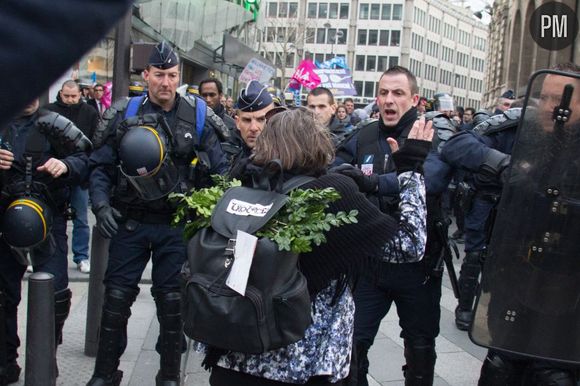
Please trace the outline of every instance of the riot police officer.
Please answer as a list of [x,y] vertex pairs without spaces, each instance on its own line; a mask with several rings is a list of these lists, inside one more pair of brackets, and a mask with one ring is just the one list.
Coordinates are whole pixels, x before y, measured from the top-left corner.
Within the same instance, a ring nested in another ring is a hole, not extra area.
[[[369,363],[367,355],[377,333],[382,319],[388,312],[394,301],[400,321],[405,348],[404,352],[406,363],[403,369],[406,385],[432,385],[436,358],[435,339],[439,332],[441,285],[441,276],[432,274],[432,262],[438,260],[441,253],[441,242],[432,237],[429,222],[425,258],[411,253],[407,256],[384,256],[378,273],[369,273],[358,280],[354,295],[356,307],[354,333],[358,364],[358,386],[368,385],[367,376]],[[387,140],[403,144],[417,117],[418,89],[415,76],[404,67],[394,66],[383,73],[380,79],[377,100],[380,113],[380,119],[361,126],[350,135],[337,150],[335,164],[347,163],[358,167],[339,166],[334,170],[351,177],[357,182],[361,191],[384,212],[397,215],[399,186],[394,172],[395,168]],[[446,124],[433,123],[437,131],[433,143],[433,150],[427,158],[424,165],[427,194],[427,215],[429,219],[441,217],[440,195],[448,185],[450,168],[439,160],[437,151],[442,143],[454,133],[455,129],[445,116],[436,118]],[[410,249],[420,249],[417,244]]]
[[[455,311],[455,323],[460,330],[469,330],[473,317],[473,304],[475,299],[482,262],[484,258],[488,232],[488,219],[501,194],[501,186],[497,184],[489,184],[482,180],[482,174],[477,174],[481,170],[495,170],[507,167],[513,145],[517,128],[521,114],[521,108],[513,108],[492,117],[477,125],[472,132],[464,131],[459,133],[449,140],[443,149],[442,155],[443,160],[456,167],[476,173],[475,177],[471,179],[472,189],[466,198],[468,210],[465,219],[465,255],[461,268],[459,280],[460,294],[458,305]],[[491,148],[484,157],[472,163],[474,155],[481,154],[482,141]]]
[[[443,147],[442,157],[446,162],[473,172],[477,194],[507,194],[510,199],[502,199],[497,214],[499,220],[493,222],[494,230],[490,245],[483,245],[493,257],[485,262],[482,280],[482,296],[479,301],[487,316],[473,319],[471,308],[479,273],[480,253],[472,258],[467,253],[461,275],[465,274],[462,296],[465,291],[469,301],[463,304],[461,298],[458,310],[469,314],[468,323],[473,323],[471,339],[490,348],[481,370],[479,386],[509,385],[540,385],[573,386],[578,382],[578,366],[570,365],[572,358],[579,358],[577,347],[578,308],[570,312],[563,313],[557,308],[569,292],[576,303],[578,291],[568,285],[556,281],[577,283],[577,268],[569,268],[568,262],[577,260],[577,253],[566,257],[569,245],[577,245],[575,227],[571,222],[556,230],[570,207],[552,210],[547,206],[534,207],[534,203],[552,200],[545,185],[565,188],[561,200],[566,200],[577,184],[577,171],[554,173],[552,169],[574,169],[577,150],[579,118],[575,113],[580,105],[580,68],[574,64],[564,64],[554,68],[563,72],[533,77],[524,117],[517,134],[520,109],[509,109],[489,119],[471,132],[460,132]],[[486,242],[482,226],[497,198],[492,203],[481,200],[479,226],[480,235],[475,238],[477,245]],[[544,238],[538,245],[546,247],[547,253],[538,255],[535,239],[540,231]],[[536,216],[543,216],[548,211],[555,217],[538,222]],[[541,91],[534,88],[533,79],[543,79]],[[562,92],[568,88],[574,96],[566,98]],[[509,173],[508,193],[503,186]],[[525,218],[517,218],[516,213],[530,214]],[[540,97],[536,107],[533,97],[537,93]],[[511,156],[515,143],[516,161]],[[558,237],[558,242],[551,244],[553,236]],[[569,138],[563,142],[558,135]],[[548,280],[550,292],[544,284]],[[555,272],[567,273],[551,276]]]
[[131,307],[139,291],[138,283],[149,259],[153,262],[151,291],[156,303],[160,329],[160,333],[156,349],[160,355],[160,369],[156,378],[157,385],[174,386],[179,384],[180,362],[182,347],[181,295],[177,276],[186,259],[186,251],[181,228],[170,225],[174,209],[166,197],[172,192],[186,192],[195,187],[199,188],[209,185],[209,175],[223,173],[227,165],[215,131],[221,121],[198,97],[180,97],[176,92],[179,80],[179,59],[176,53],[165,41],[154,47],[143,75],[148,87],[147,96],[119,100],[104,115],[103,132],[96,138],[102,138],[104,143],[90,156],[94,168],[91,175],[90,193],[98,229],[104,237],[111,238],[108,265],[104,280],[105,294],[98,349],[94,373],[88,385],[119,385],[123,373],[117,369],[127,343],[126,329]]
[[55,306],[55,341],[57,345],[62,343],[62,330],[71,305],[71,292],[68,288],[67,257],[66,213],[70,199],[70,187],[81,183],[88,173],[87,151],[91,149],[91,143],[72,122],[56,113],[39,109],[39,102],[37,98],[1,131],[0,169],[2,194],[0,200],[0,209],[2,213],[2,236],[0,240],[0,295],[5,313],[5,319],[2,326],[6,340],[5,351],[0,357],[7,361],[0,364],[0,385],[18,382],[20,370],[16,360],[18,356],[17,350],[20,344],[17,332],[17,308],[21,299],[21,280],[29,263],[36,270],[54,274]]

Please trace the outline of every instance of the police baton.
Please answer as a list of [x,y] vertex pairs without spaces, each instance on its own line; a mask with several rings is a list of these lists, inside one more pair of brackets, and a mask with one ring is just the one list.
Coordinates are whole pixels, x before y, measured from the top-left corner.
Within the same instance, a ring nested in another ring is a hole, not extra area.
[[[457,276],[454,268],[452,256],[451,243],[447,236],[446,225],[449,225],[443,223],[443,220],[437,220],[434,225],[440,242],[443,247],[440,256],[434,269],[434,271],[443,273],[443,263],[446,266],[454,295],[456,299],[459,299],[459,288]],[[453,245],[456,257],[459,258],[459,253],[456,246]]]

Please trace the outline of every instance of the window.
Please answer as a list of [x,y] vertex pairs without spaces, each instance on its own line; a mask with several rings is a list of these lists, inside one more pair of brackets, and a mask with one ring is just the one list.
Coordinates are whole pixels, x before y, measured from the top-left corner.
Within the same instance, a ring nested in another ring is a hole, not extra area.
[[357,44],[362,45],[366,45],[367,43],[367,30],[363,30],[365,29],[361,30],[358,30],[358,33]]
[[316,37],[316,43],[319,44],[323,44],[325,43],[326,33],[326,29],[322,28],[318,28],[317,30]]
[[278,17],[282,18],[286,18],[288,14],[288,2],[280,2],[279,5]]
[[368,97],[371,98],[375,96],[375,85],[376,83],[372,81],[366,81],[365,84],[364,97]]
[[356,55],[355,68],[356,71],[364,71],[365,69],[365,56],[363,55]]
[[340,19],[348,19],[349,17],[349,4],[347,3],[341,3],[340,6]]
[[369,30],[368,33],[368,45],[372,45],[376,46],[378,42],[378,30]]
[[293,52],[289,52],[291,53],[287,53],[286,58],[286,67],[289,68],[294,68],[295,66],[294,62],[295,60],[295,53]]
[[391,36],[390,45],[393,46],[399,46],[400,44],[400,31],[398,30],[394,30],[392,31],[391,32]]
[[376,56],[367,56],[366,69],[366,71],[376,71]]
[[286,36],[286,28],[284,27],[277,27],[276,36],[276,41],[282,43],[283,43],[287,41]]
[[338,17],[338,8],[339,4],[337,3],[330,3],[329,6],[329,16],[327,16],[331,19],[337,19]]
[[384,20],[391,20],[391,4],[383,4],[382,6],[381,15],[381,19]]
[[329,28],[327,34],[327,39],[326,43],[329,44],[335,44],[336,40],[336,29],[334,28]]
[[316,18],[317,12],[317,4],[315,3],[308,3],[308,12],[307,17],[310,18]]
[[290,2],[289,4],[289,8],[288,17],[291,18],[297,18],[298,3],[296,2]]
[[388,69],[389,64],[388,63],[389,56],[378,56],[377,71],[382,72],[383,72]]
[[266,41],[269,42],[274,42],[276,34],[276,30],[275,27],[267,27],[266,30]]
[[328,3],[319,3],[318,12],[318,18],[323,19],[329,18],[328,17]]
[[359,19],[368,19],[369,17],[369,4],[360,3]]
[[315,41],[316,30],[313,28],[308,28],[306,29],[306,33],[305,42],[308,43],[314,43]]
[[277,10],[278,4],[274,2],[268,4],[269,8],[268,9],[268,17],[271,18],[276,18],[277,16],[278,11]]
[[287,30],[288,37],[286,41],[287,42],[296,42],[296,28],[294,27],[288,27],[288,32]]
[[399,57],[395,56],[391,56],[390,58],[389,56],[389,64],[388,68],[390,68],[398,65],[399,61]]
[[380,31],[379,40],[379,45],[384,46],[388,46],[389,44],[389,30],[382,30]]
[[363,92],[363,82],[361,81],[354,81],[354,86],[356,90],[357,94],[357,95],[362,96]]
[[324,62],[324,54],[315,54],[314,59],[316,62],[320,63]]
[[371,4],[370,13],[370,19],[373,20],[379,20],[380,14],[380,4]]
[[327,53],[329,54],[325,54],[325,61],[328,61],[332,59],[335,55],[331,53]]
[[393,5],[392,14],[392,20],[402,20],[402,5],[400,4],[395,4]]
[[342,45],[346,44],[347,40],[347,29],[343,28],[344,29],[338,29],[336,44],[342,44]]

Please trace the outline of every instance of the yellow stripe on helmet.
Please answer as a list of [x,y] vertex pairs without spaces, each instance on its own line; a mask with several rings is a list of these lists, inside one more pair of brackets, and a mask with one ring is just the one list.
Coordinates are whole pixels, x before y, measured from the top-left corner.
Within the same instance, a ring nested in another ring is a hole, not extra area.
[[46,221],[43,214],[43,211],[42,207],[35,202],[31,200],[27,199],[18,199],[14,201],[7,207],[10,208],[19,205],[27,206],[31,208],[35,211],[36,211],[40,218],[42,222],[43,226],[43,241],[46,237],[47,231],[47,226]]

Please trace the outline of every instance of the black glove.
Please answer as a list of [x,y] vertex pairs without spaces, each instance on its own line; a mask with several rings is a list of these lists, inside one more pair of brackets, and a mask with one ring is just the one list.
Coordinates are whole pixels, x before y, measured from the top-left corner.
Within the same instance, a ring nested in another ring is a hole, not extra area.
[[349,177],[353,179],[358,186],[360,191],[364,193],[372,193],[377,191],[378,187],[378,175],[374,174],[369,175],[365,175],[360,169],[350,164],[345,163],[338,166],[334,167],[329,170],[329,173],[338,173]]
[[104,204],[94,210],[96,217],[97,223],[97,227],[102,236],[106,238],[112,238],[116,234],[118,230],[117,220],[123,218],[119,211],[112,207],[107,204]]
[[431,148],[432,142],[414,139],[407,139],[404,144],[399,150],[392,154],[397,170],[397,175],[409,171],[415,171],[423,174],[423,163]]

